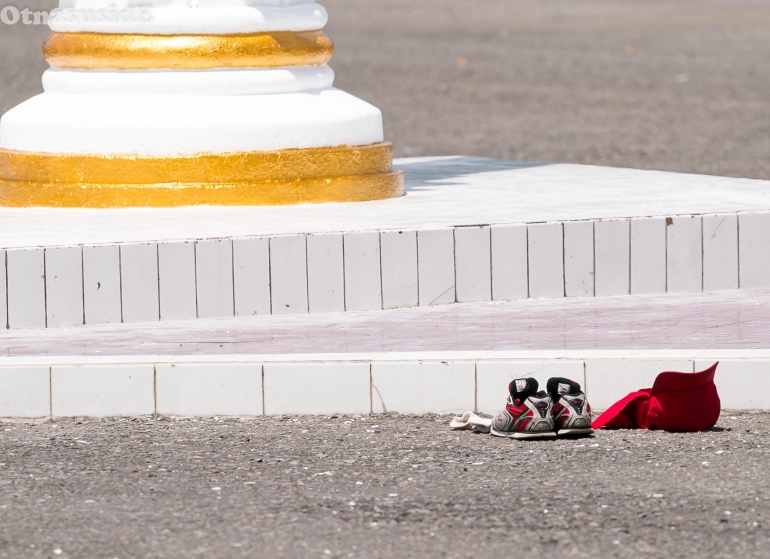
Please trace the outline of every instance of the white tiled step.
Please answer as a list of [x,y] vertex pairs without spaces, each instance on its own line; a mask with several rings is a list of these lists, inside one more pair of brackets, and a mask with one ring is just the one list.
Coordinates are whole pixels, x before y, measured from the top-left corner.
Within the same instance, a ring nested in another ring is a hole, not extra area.
[[0,250],[0,328],[29,328],[263,315],[298,314],[433,306],[453,303],[552,298],[659,294],[770,287],[770,251],[765,250],[770,233],[770,213],[575,221],[435,229],[299,235],[275,237],[26,249]]
[[375,202],[266,207],[212,207],[106,210],[0,208],[0,328],[31,328],[91,324],[368,310],[431,306],[463,302],[672,293],[770,287],[770,201],[767,181],[573,165],[534,164],[478,158],[409,158],[398,162],[405,172],[407,196]]
[[744,352],[743,358],[720,358],[719,351],[699,352],[697,356],[662,350],[633,353],[624,359],[615,352],[596,352],[588,358],[577,354],[553,360],[546,352],[515,355],[491,352],[481,355],[433,354],[422,358],[413,354],[393,354],[384,359],[374,356],[315,356],[313,361],[291,356],[263,361],[233,360],[152,363],[143,358],[124,358],[122,363],[100,364],[52,363],[48,366],[32,365],[0,366],[0,421],[40,421],[62,417],[88,417],[159,415],[186,416],[246,416],[295,414],[327,415],[337,413],[360,414],[391,412],[412,414],[460,412],[470,410],[490,414],[504,407],[508,383],[514,378],[533,376],[543,386],[553,375],[577,380],[585,389],[594,410],[602,410],[631,391],[650,387],[656,375],[667,370],[686,372],[703,369],[721,359],[716,379],[723,410],[770,409],[766,396],[770,391],[770,352]]

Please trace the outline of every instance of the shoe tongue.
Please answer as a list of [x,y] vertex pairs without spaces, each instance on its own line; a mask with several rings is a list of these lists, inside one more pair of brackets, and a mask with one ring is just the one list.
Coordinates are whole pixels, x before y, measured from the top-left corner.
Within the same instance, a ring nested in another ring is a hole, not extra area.
[[529,377],[531,378],[515,379],[509,385],[509,391],[513,400],[523,400],[531,396],[537,395],[539,385],[536,379]]
[[549,380],[547,384],[547,390],[554,400],[563,395],[572,395],[581,393],[581,388],[580,384],[569,379],[556,377]]

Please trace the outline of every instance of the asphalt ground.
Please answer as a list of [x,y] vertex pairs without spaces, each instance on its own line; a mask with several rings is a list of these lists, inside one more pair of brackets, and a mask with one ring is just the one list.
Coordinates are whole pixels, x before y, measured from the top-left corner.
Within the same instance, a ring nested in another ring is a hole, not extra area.
[[451,558],[508,557],[646,558],[767,558],[770,554],[770,490],[767,467],[770,462],[770,414],[726,414],[712,431],[690,434],[641,431],[599,431],[594,438],[575,440],[519,441],[448,430],[449,416],[391,416],[184,420],[162,419],[60,421],[33,426],[3,425],[0,430],[0,558],[148,558]]
[[[398,156],[463,154],[532,161],[570,162],[770,179],[770,3],[763,0],[324,0],[331,17],[327,30],[338,46],[332,62],[338,86],[375,104],[384,111],[386,133]],[[41,90],[40,77],[45,67],[39,48],[48,32],[44,27],[0,25],[0,113]],[[53,7],[55,0],[24,0],[29,7]]]

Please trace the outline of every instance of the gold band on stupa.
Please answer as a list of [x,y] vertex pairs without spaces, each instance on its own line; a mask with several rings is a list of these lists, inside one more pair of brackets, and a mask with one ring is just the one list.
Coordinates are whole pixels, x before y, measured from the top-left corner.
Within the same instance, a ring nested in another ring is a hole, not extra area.
[[34,153],[0,150],[0,207],[79,207],[83,208],[166,207],[196,205],[263,205],[380,200],[403,195],[403,174],[391,167],[392,146],[389,142],[369,146],[296,149],[263,152],[175,155],[91,155]]
[[318,66],[327,63],[333,55],[334,47],[332,40],[322,31],[307,31],[303,32],[273,32],[244,35],[168,35],[107,34],[91,33],[52,33],[44,44],[43,51],[45,59],[52,67],[70,69],[150,70],[157,69],[198,70],[221,68],[265,68],[295,66]]

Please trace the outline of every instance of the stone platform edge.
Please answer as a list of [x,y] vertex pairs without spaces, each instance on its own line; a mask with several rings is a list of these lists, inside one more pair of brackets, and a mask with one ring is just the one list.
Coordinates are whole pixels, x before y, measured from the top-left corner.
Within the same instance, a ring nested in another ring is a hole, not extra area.
[[386,309],[469,302],[504,301],[538,298],[584,297],[676,293],[770,287],[770,252],[766,251],[770,233],[770,212],[735,213],[451,227],[431,230],[373,231],[242,238],[206,239],[172,242],[111,244],[0,250],[0,328],[37,328],[98,324]]
[[117,358],[111,363],[100,363],[94,358],[78,364],[75,359],[42,361],[20,359],[0,364],[0,422],[39,422],[69,417],[112,417],[165,416],[196,417],[229,416],[367,414],[394,412],[406,414],[477,412],[493,414],[504,406],[510,379],[533,375],[543,386],[550,376],[568,377],[583,385],[594,410],[602,410],[633,390],[650,387],[658,373],[668,370],[687,372],[704,369],[720,359],[716,380],[724,410],[770,410],[770,352],[764,351],[722,351],[693,352],[652,350],[629,352],[633,356],[620,358],[621,352],[593,352],[591,357],[543,358],[496,358],[492,356],[462,359],[460,355],[432,356],[428,359],[401,353],[370,360],[329,356],[313,360],[308,356],[285,356],[285,360],[224,360],[221,356],[206,362],[151,362],[146,358]]

